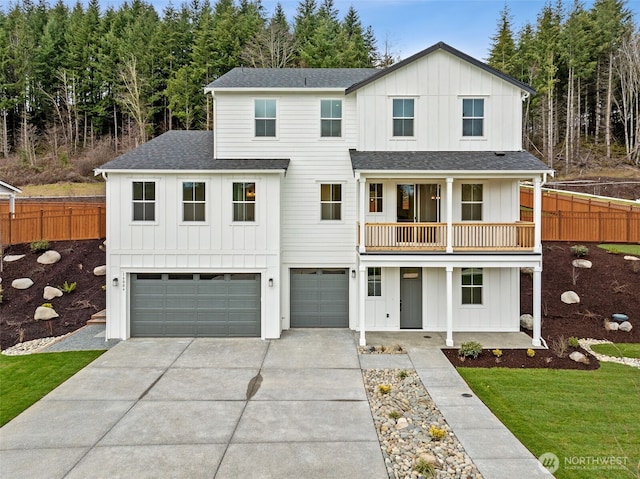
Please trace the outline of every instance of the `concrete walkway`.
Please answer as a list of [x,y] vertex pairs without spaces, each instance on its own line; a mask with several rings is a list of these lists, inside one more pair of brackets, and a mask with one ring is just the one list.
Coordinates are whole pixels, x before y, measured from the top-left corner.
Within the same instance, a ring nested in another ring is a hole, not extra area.
[[[0,430],[0,476],[4,478],[91,478],[95,477],[212,478],[258,477],[263,478],[388,478],[363,385],[360,368],[414,367],[437,405],[485,479],[552,477],[500,422],[482,404],[467,387],[436,345],[429,347],[416,335],[399,340],[408,350],[408,355],[358,355],[353,332],[346,330],[311,330],[286,331],[280,340],[236,339],[133,339],[118,344]],[[373,334],[367,340],[376,343]]]

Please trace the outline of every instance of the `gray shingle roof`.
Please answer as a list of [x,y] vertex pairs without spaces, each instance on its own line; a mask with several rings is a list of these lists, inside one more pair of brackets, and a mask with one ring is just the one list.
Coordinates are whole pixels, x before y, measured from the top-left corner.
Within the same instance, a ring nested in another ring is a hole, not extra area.
[[287,170],[289,159],[213,159],[213,131],[191,131],[173,130],[165,133],[99,167],[97,171],[130,170],[212,170]]
[[269,68],[255,68],[237,67],[225,74],[208,85],[206,89],[227,88],[337,88],[344,89],[373,75],[381,70],[366,68],[287,68],[283,69]]
[[525,151],[491,152],[427,151],[410,151],[406,152],[386,151],[360,151],[350,150],[352,166],[354,170],[375,171],[375,170],[416,171],[498,171],[506,172],[513,171],[530,171],[547,172],[552,171],[549,167],[531,154]]

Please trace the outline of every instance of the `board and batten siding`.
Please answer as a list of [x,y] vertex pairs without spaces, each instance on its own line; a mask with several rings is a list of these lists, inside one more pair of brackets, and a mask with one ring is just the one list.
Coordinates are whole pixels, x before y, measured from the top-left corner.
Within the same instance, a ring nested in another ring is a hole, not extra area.
[[[107,182],[108,219],[107,226],[107,310],[121,318],[107,322],[107,337],[126,339],[128,335],[129,299],[129,275],[138,272],[253,272],[262,274],[262,337],[279,337],[280,331],[279,321],[280,221],[280,202],[281,174],[224,173],[218,174],[200,172],[196,174],[132,174],[110,173]],[[197,181],[206,183],[206,221],[201,222],[182,222],[182,185],[183,181]],[[155,222],[132,222],[132,185],[133,181],[156,181]],[[233,182],[256,182],[256,222],[233,222],[232,187]],[[274,280],[274,286],[267,288],[265,284],[270,277]],[[112,284],[112,278],[118,278],[120,283],[117,287]]]
[[[384,76],[378,80],[356,90],[359,122],[357,150],[365,151],[517,151],[522,149],[521,134],[521,92],[519,88],[494,75],[444,51],[437,51]],[[415,98],[415,136],[410,138],[393,138],[392,133],[392,101],[394,97]],[[462,98],[485,98],[484,138],[471,138],[462,136]]]

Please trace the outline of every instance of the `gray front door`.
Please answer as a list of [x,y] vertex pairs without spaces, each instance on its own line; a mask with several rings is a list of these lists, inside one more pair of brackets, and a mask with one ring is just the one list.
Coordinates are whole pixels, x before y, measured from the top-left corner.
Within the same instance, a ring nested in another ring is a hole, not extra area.
[[422,329],[422,283],[421,268],[400,268],[400,329]]
[[349,324],[349,291],[348,270],[340,268],[295,268],[290,270],[290,286],[291,328],[347,328]]

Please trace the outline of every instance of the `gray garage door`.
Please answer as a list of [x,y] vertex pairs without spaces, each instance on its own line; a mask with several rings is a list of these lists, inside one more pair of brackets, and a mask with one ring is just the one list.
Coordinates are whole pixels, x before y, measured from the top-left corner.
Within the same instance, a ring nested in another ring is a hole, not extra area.
[[290,276],[291,314],[291,328],[347,328],[349,324],[349,285],[347,269],[338,269],[324,268],[322,269],[291,269]]
[[131,337],[251,337],[260,336],[260,274],[138,274],[131,274]]

